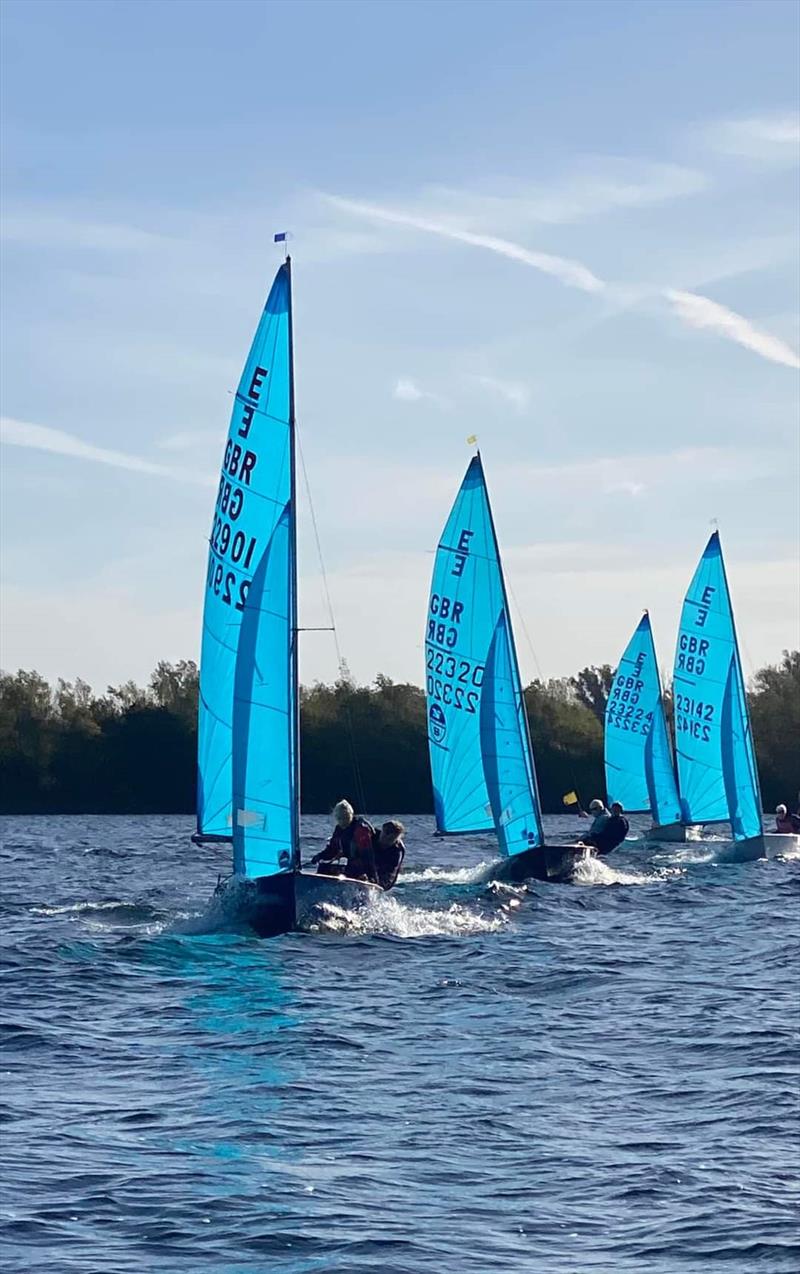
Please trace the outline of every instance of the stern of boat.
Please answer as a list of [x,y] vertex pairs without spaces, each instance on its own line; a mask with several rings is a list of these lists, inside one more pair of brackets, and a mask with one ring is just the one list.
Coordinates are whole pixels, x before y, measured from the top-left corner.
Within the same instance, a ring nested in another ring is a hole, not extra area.
[[714,846],[714,859],[717,863],[730,864],[745,863],[767,857],[764,835],[757,836],[722,845],[718,848]]
[[645,832],[645,839],[648,843],[681,844],[701,841],[703,829],[701,825],[685,825],[680,822],[667,825],[654,825]]
[[511,856],[501,861],[492,872],[492,878],[510,882],[522,882],[528,879],[533,879],[558,883],[565,883],[570,881],[578,864],[592,856],[594,851],[589,847],[577,844],[563,845],[554,845],[546,844]]
[[769,832],[764,834],[763,838],[767,857],[773,858],[780,856],[794,856],[800,854],[800,835],[792,833]]

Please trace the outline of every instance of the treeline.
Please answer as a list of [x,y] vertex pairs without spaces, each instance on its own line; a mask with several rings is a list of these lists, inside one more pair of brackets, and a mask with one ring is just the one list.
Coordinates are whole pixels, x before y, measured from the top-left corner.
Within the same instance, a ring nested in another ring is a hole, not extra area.
[[[59,681],[54,688],[36,672],[0,673],[0,813],[189,813],[195,808],[198,671],[192,660],[158,664],[145,689],[130,681],[96,696],[86,683]],[[432,809],[424,691],[380,675],[372,686],[358,686],[347,676],[330,686],[317,684],[301,691],[302,799],[305,813],[327,812],[335,800],[345,794],[367,812],[425,813]],[[543,805],[548,812],[559,812],[563,793],[576,788],[584,801],[604,791],[602,721],[612,671],[608,665],[583,669],[576,677],[534,682],[525,690]],[[765,807],[771,809],[780,800],[792,801],[798,789],[797,758],[800,753],[800,652],[784,652],[781,664],[758,671],[749,692]]]

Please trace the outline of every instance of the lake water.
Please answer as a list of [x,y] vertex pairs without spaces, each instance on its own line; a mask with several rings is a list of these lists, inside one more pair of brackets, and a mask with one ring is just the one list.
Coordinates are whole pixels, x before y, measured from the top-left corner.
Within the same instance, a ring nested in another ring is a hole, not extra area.
[[[493,888],[478,882],[475,867],[492,858],[491,840],[434,841],[429,819],[409,818],[407,870],[402,885],[370,913],[329,915],[324,931],[262,941],[220,930],[203,913],[228,851],[190,846],[190,818],[3,818],[4,1011],[2,1239],[7,1272],[275,1274],[523,1274],[797,1271],[797,982],[799,858],[717,867],[699,845],[658,852],[630,842],[574,885]],[[318,847],[327,821],[307,819],[305,848]],[[566,834],[577,822],[551,818],[548,829]]]

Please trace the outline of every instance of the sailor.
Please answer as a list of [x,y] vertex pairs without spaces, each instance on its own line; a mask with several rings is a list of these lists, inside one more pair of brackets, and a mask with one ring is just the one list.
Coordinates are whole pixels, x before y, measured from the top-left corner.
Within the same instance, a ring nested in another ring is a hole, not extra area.
[[344,874],[353,879],[376,881],[373,845],[374,829],[368,820],[356,814],[351,804],[343,798],[334,806],[333,813],[335,824],[334,830],[324,849],[311,859],[312,864],[318,864],[318,873],[332,875],[342,874],[342,867],[337,865],[340,859],[345,859]]
[[[593,820],[589,829],[588,836],[594,836],[600,833],[603,829],[611,816],[609,811],[600,799],[595,798],[590,802],[589,809],[589,814],[593,816]],[[583,837],[585,842],[587,837]]]
[[406,852],[402,838],[405,831],[404,825],[396,820],[390,820],[382,824],[381,830],[375,832],[373,838],[374,861],[377,881],[385,891],[390,890],[396,883]]
[[585,844],[592,845],[600,855],[606,855],[623,842],[629,830],[629,822],[623,815],[623,806],[618,802],[614,802],[606,820],[599,831],[583,838]]
[[775,812],[776,818],[776,829],[778,833],[785,834],[796,834],[800,833],[800,816],[789,813],[786,804],[779,804],[776,808]]

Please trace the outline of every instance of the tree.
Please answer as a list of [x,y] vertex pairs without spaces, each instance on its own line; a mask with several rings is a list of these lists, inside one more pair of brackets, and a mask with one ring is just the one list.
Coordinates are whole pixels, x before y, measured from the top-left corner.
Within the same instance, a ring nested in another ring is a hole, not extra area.
[[603,726],[606,704],[613,681],[614,671],[608,663],[600,666],[587,666],[569,681],[575,692],[578,702],[591,711]]

